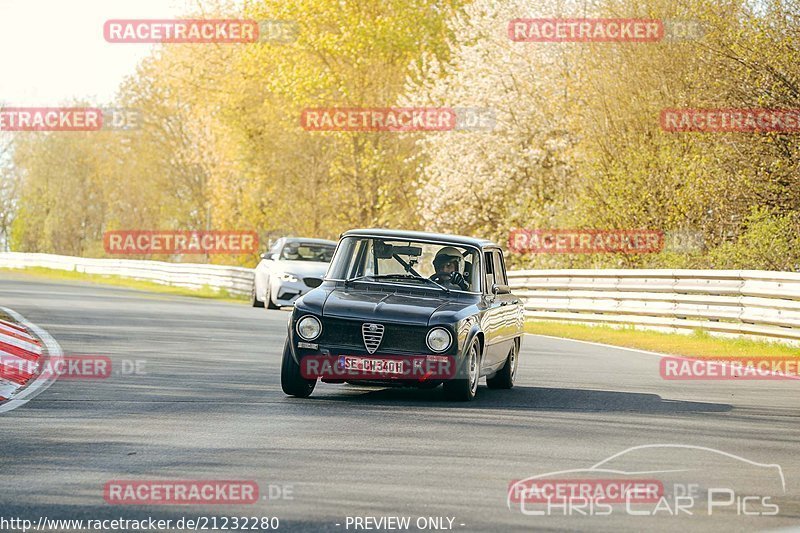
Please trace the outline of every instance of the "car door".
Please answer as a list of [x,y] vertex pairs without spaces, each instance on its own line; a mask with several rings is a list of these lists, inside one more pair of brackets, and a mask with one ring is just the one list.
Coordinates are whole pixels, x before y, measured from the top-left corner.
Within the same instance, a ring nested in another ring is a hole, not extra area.
[[485,250],[483,254],[483,271],[484,275],[483,292],[483,297],[486,308],[482,318],[481,328],[484,334],[484,343],[483,368],[487,373],[495,370],[505,358],[503,351],[503,331],[505,306],[502,305],[503,300],[491,291],[497,282],[495,275],[495,262],[493,250]]
[[501,250],[493,250],[493,258],[496,284],[501,287],[502,293],[497,295],[501,312],[500,314],[502,323],[500,330],[501,341],[497,344],[502,345],[503,359],[504,360],[517,336],[520,336],[523,325],[522,320],[524,320],[522,306],[519,298],[514,295],[510,292],[503,254]]

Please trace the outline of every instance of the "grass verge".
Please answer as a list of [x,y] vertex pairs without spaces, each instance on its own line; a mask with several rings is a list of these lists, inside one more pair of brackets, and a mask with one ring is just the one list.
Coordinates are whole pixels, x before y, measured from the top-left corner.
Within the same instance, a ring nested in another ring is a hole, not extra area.
[[80,273],[78,272],[37,267],[29,267],[21,269],[10,269],[0,268],[0,272],[14,273],[53,280],[83,281],[92,283],[133,289],[164,294],[205,298],[231,302],[244,303],[250,302],[247,296],[240,296],[231,294],[225,290],[217,290],[208,286],[197,289],[169,286],[147,281],[137,280],[116,276]]
[[634,329],[631,325],[618,328],[600,325],[595,326],[544,321],[527,321],[525,327],[527,333],[546,335],[627,347],[662,353],[701,358],[734,357],[756,358],[761,357],[793,357],[800,358],[800,348],[780,343],[746,339],[715,337],[704,331],[696,330],[690,334],[668,333]]

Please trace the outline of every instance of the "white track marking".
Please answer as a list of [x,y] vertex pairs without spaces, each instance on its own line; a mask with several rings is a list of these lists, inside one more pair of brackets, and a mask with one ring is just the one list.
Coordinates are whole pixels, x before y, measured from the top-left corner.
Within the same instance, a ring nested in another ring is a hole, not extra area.
[[[54,373],[46,372],[37,377],[34,381],[15,394],[11,394],[12,398],[0,406],[0,413],[12,410],[28,402],[31,398],[47,389],[58,378]],[[34,333],[42,342],[47,350],[47,355],[42,357],[49,359],[51,363],[51,368],[60,361],[63,360],[63,352],[60,346],[57,342],[47,331],[28,321],[21,315],[15,311],[0,306],[0,310],[12,317],[20,324],[24,325],[30,331]],[[0,393],[3,388],[3,384],[0,384]]]
[[[606,344],[594,342],[547,335],[525,333],[525,335],[537,337],[541,337],[564,341],[569,341],[608,348],[655,356],[661,358],[669,358],[694,361],[705,361],[712,364],[723,365],[730,365],[725,361],[716,360],[712,357],[706,358],[694,357],[672,354],[667,354],[637,349]],[[779,376],[791,380],[799,380],[800,376],[796,376],[785,374],[778,372],[769,371],[768,374],[774,376]],[[696,381],[702,381],[702,378],[697,378]]]

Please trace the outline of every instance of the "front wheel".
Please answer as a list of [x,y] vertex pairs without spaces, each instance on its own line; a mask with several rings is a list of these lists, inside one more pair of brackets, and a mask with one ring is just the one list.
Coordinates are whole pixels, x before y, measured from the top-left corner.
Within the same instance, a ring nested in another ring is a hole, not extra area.
[[503,368],[497,372],[495,376],[486,379],[486,383],[489,389],[510,389],[513,387],[518,366],[517,342],[514,342],[507,357],[506,362]]
[[445,395],[449,400],[464,401],[470,401],[474,399],[476,395],[479,376],[480,362],[481,357],[480,350],[480,345],[476,337],[470,346],[465,363],[466,379],[458,379],[448,380],[443,383]]
[[255,282],[254,282],[251,294],[251,299],[252,307],[261,308],[265,307],[264,306],[264,302],[260,300],[258,300],[257,295],[256,285]]
[[303,398],[309,397],[316,385],[316,379],[306,379],[301,374],[299,365],[292,356],[288,338],[284,348],[281,370],[281,384],[283,392],[288,395]]
[[273,303],[271,292],[271,285],[268,279],[266,283],[265,296],[265,304],[268,309],[280,309],[280,306]]

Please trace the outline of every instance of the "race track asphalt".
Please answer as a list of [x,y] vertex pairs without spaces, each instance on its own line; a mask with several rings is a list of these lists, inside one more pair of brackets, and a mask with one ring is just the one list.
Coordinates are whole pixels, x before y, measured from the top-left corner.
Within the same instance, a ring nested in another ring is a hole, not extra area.
[[[389,389],[320,384],[310,399],[287,398],[280,389],[280,360],[289,313],[201,299],[161,295],[78,282],[55,282],[3,272],[0,276],[0,306],[11,308],[50,333],[67,355],[101,355],[110,357],[114,370],[107,379],[59,380],[27,404],[0,415],[0,478],[0,517],[67,519],[242,517],[279,517],[281,531],[354,531],[355,517],[410,517],[410,531],[416,531],[419,517],[450,517],[456,531],[562,530],[647,531],[720,531],[769,530],[800,525],[800,381],[666,381],[660,377],[658,355],[532,335],[524,338],[516,387],[509,391],[488,390],[482,383],[474,403],[447,403],[439,390]],[[541,516],[507,500],[510,481],[548,473],[546,479],[655,479],[665,482],[665,506],[675,504],[675,486],[697,493],[691,513],[671,514],[663,508],[652,517],[655,503],[634,508],[648,515],[632,515],[618,504],[609,515],[553,509]],[[251,505],[112,505],[103,500],[103,486],[110,480],[255,480],[264,494],[279,487],[291,498],[267,498]],[[708,508],[708,488],[733,490],[733,503]],[[616,454],[645,445],[669,445],[634,449],[605,464],[611,473],[580,472]],[[745,516],[743,512],[773,512],[778,505],[777,516]],[[786,490],[776,480],[782,472]]]

